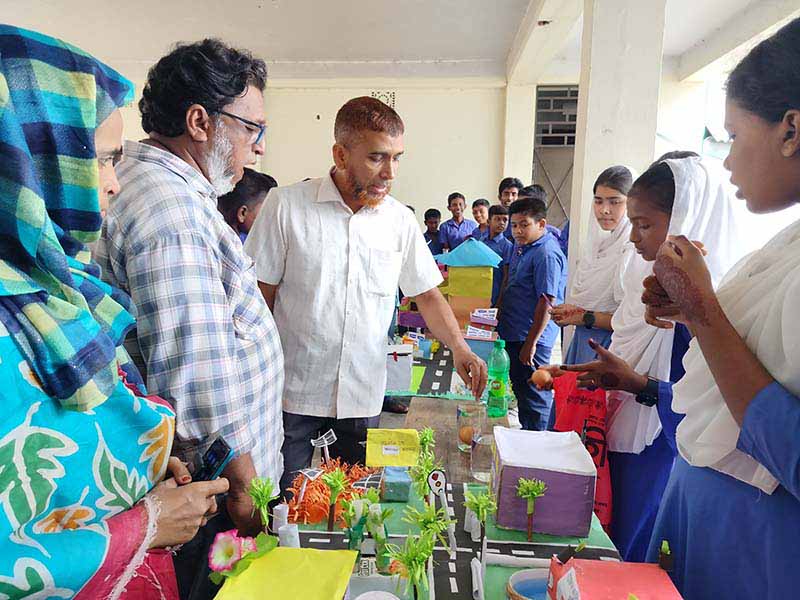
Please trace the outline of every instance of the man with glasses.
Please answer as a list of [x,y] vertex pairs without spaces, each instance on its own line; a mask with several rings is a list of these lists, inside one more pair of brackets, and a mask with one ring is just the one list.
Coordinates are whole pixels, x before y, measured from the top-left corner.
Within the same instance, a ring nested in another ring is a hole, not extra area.
[[139,105],[147,140],[126,143],[118,173],[122,191],[110,205],[96,253],[105,278],[129,292],[138,310],[136,337],[131,352],[139,356],[148,391],[170,400],[177,413],[174,452],[188,462],[220,435],[237,454],[224,472],[231,489],[220,512],[175,558],[181,598],[212,598],[215,592],[208,579],[207,552],[215,532],[236,527],[241,534],[253,535],[263,528],[246,490],[254,476],[271,477],[276,489],[281,476],[283,357],[276,326],[257,285],[251,260],[244,254],[240,240],[217,210],[217,197],[232,190],[248,165],[264,152],[263,91],[267,77],[264,62],[213,39],[179,46],[151,68]]

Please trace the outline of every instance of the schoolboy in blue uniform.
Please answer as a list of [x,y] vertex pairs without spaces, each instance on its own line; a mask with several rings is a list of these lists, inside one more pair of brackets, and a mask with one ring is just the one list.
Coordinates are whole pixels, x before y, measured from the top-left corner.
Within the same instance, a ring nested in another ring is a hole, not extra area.
[[[547,192],[540,184],[533,184],[532,185],[521,188],[518,194],[518,199],[537,199],[542,201],[547,207]],[[553,225],[547,223],[546,227],[547,231],[553,235],[560,243],[561,237],[561,231]],[[509,221],[505,234],[507,238],[513,242],[513,238],[511,226],[511,222]]]
[[[498,199],[500,204],[507,209],[509,209],[511,204],[519,198],[519,193],[524,188],[523,184],[518,178],[512,177],[507,177],[500,181],[498,189]],[[511,235],[510,220],[509,222],[505,234],[507,238],[513,243],[513,239]]]
[[514,246],[512,242],[507,239],[504,234],[509,219],[508,214],[508,209],[501,205],[491,206],[488,213],[489,233],[484,242],[487,246],[501,257],[502,261],[498,266],[493,269],[493,284],[491,300],[491,305],[495,306],[498,300],[505,274],[511,261]]
[[552,391],[539,391],[528,381],[537,366],[549,364],[553,346],[558,336],[559,328],[550,319],[550,306],[564,303],[567,263],[556,238],[548,233],[546,226],[546,204],[539,199],[523,199],[513,203],[509,211],[515,243],[507,283],[500,300],[499,336],[506,341],[506,348],[510,357],[510,379],[519,407],[519,420],[525,430],[546,430],[552,399]]
[[424,216],[424,220],[426,227],[426,231],[424,237],[432,254],[438,255],[443,253],[443,246],[440,240],[440,235],[439,226],[441,218],[441,213],[438,209],[430,208],[425,211]]
[[448,210],[452,213],[452,218],[442,223],[439,232],[440,240],[442,244],[448,251],[452,251],[465,241],[478,226],[477,222],[464,218],[464,211],[466,205],[464,195],[458,192],[452,192],[448,197]]
[[478,226],[470,235],[470,237],[477,240],[485,243],[490,234],[488,219],[489,218],[488,213],[490,206],[489,201],[483,198],[478,198],[472,204],[472,211],[473,217]]

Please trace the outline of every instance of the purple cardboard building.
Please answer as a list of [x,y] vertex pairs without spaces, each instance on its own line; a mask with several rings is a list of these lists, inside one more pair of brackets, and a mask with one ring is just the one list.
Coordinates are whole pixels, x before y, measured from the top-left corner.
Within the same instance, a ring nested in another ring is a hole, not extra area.
[[591,524],[595,490],[596,470],[593,460],[575,432],[525,431],[496,426],[494,430],[494,458],[492,470],[492,488],[496,496],[498,505],[496,520],[498,527],[525,531],[527,527],[527,502],[515,494],[519,478],[540,479],[547,484],[547,492],[535,502],[533,521],[533,532],[553,535],[583,537],[588,535]]

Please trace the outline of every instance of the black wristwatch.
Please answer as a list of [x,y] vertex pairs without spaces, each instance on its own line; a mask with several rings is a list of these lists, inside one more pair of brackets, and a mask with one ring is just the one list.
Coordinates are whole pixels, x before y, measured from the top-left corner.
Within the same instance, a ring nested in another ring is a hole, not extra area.
[[644,389],[635,396],[635,400],[640,404],[651,407],[657,404],[658,400],[659,385],[659,381],[651,377],[647,377],[647,383]]
[[583,322],[584,326],[588,329],[592,329],[595,324],[596,320],[595,313],[590,310],[585,310],[583,316]]

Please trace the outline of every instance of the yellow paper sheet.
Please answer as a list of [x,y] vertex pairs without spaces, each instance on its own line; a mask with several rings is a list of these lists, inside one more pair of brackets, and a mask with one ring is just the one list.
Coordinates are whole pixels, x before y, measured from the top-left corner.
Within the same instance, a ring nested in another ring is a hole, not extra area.
[[217,595],[215,600],[284,600],[293,599],[314,600],[327,600],[343,598],[356,560],[357,552],[347,550],[322,550],[303,548],[286,548],[278,547],[255,561],[242,573],[234,578],[227,580]]
[[391,466],[411,466],[416,464],[419,453],[419,432],[415,429],[367,429],[366,465],[370,467]]
[[491,298],[493,275],[493,269],[490,267],[449,267],[448,284],[447,293],[451,296],[457,296]]

